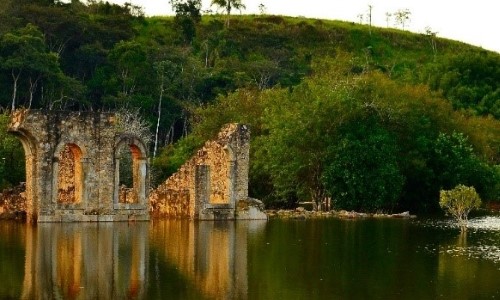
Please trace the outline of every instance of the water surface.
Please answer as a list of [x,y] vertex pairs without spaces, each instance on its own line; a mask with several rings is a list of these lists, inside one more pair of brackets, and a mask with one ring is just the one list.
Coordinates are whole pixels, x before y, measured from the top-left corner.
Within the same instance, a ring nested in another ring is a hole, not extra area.
[[500,298],[500,217],[482,217],[473,219],[466,235],[448,221],[379,219],[355,220],[341,220],[335,219],[298,221],[286,220],[227,222],[156,221],[148,223],[116,223],[40,224],[34,227],[23,224],[4,222],[0,224],[0,298],[49,299],[247,299],[483,299]]

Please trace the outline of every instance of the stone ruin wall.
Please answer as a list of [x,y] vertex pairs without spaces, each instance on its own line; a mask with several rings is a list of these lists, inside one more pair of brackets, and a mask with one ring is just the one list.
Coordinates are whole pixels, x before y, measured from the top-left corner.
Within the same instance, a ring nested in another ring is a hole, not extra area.
[[141,146],[141,154],[136,158],[141,165],[141,175],[146,177],[146,182],[141,184],[141,190],[146,190],[147,180],[147,148],[135,137],[119,131],[116,126],[116,115],[112,113],[88,112],[40,111],[18,110],[13,113],[9,131],[18,136],[24,146],[26,161],[26,211],[28,220],[42,222],[77,221],[106,221],[149,220],[146,191],[142,197],[142,203],[119,203],[119,189],[117,185],[117,155],[116,150],[119,145]]
[[130,145],[134,158],[134,177],[139,176],[138,172],[144,173],[146,159],[132,141],[124,140],[118,141],[114,126],[114,115],[101,113],[37,112],[20,111],[13,115],[10,130],[19,137],[25,150],[27,175],[25,190],[5,193],[0,200],[0,218],[20,212],[26,212],[28,220],[49,221],[117,221],[149,219],[148,210],[157,217],[200,219],[266,219],[261,202],[248,197],[249,145],[249,130],[245,125],[231,124],[225,126],[215,140],[206,142],[204,146],[170,178],[150,193],[149,197],[138,203],[136,190],[143,189],[148,185],[138,186],[135,180],[132,188],[116,185],[117,155],[116,149],[121,145]]
[[[238,217],[237,204],[241,201],[245,202],[248,198],[249,144],[250,133],[247,126],[239,124],[227,124],[219,133],[215,140],[207,141],[201,149],[172,176],[150,193],[149,199],[153,215],[159,217],[201,219],[242,219],[245,217]],[[266,219],[265,215],[261,214],[256,219]]]

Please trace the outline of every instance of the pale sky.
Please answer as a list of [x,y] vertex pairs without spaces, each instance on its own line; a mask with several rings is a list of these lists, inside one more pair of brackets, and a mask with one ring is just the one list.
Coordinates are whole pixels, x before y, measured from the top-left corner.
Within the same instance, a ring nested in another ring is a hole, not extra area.
[[[411,19],[408,27],[412,32],[424,33],[426,27],[430,27],[438,36],[458,40],[500,53],[500,0],[362,0],[349,0],[345,1],[333,0],[241,0],[246,7],[242,14],[259,14],[259,4],[264,4],[267,14],[294,16],[301,16],[313,18],[330,19],[359,22],[358,15],[362,14],[367,15],[368,5],[372,5],[372,24],[381,27],[386,27],[386,12],[392,13],[400,9],[409,9],[411,13]],[[147,16],[160,15],[172,15],[173,13],[168,0],[107,0],[114,3],[122,4],[126,2],[142,6]],[[215,11],[216,7],[210,8],[211,0],[202,0],[203,5],[202,10],[211,9]],[[393,21],[390,27],[396,27]]]

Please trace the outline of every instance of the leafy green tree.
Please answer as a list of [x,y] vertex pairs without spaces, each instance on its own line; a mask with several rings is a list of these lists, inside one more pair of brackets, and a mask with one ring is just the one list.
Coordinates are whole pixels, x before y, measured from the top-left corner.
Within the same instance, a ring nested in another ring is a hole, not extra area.
[[485,51],[479,52],[466,51],[462,53],[448,56],[433,67],[428,70],[428,82],[432,89],[442,91],[444,96],[449,99],[456,109],[471,109],[479,114],[483,115],[492,114],[496,119],[500,118],[499,109],[500,85],[498,79],[500,76],[500,59],[499,55]]
[[395,137],[380,125],[375,114],[369,110],[366,115],[352,120],[342,128],[340,139],[330,146],[330,162],[326,166],[323,175],[323,180],[326,188],[331,196],[335,207],[343,209],[368,212],[385,211],[392,211],[400,197],[403,186],[404,178],[398,166],[398,148]]
[[125,99],[126,98],[137,92],[140,81],[145,79],[143,75],[147,74],[148,62],[147,54],[144,45],[133,41],[123,41],[115,45],[116,46],[109,52],[109,62],[113,65],[115,73],[111,79],[116,83],[117,93]]
[[478,158],[468,140],[462,133],[453,132],[451,135],[441,133],[438,137],[435,143],[435,157],[433,160],[433,166],[437,182],[442,188],[449,189],[459,184],[463,184],[477,187],[480,194],[489,197],[495,197],[495,185],[499,179],[495,173],[494,169]]
[[201,0],[171,0],[170,2],[176,14],[174,21],[177,26],[182,30],[186,42],[191,43],[196,35],[196,26],[201,20]]
[[245,6],[242,2],[242,0],[212,0],[211,5],[215,5],[221,8],[226,12],[227,16],[226,23],[226,27],[230,26],[229,25],[230,15],[233,8],[239,10],[243,9],[246,7]]
[[[43,103],[41,101],[45,95],[42,93],[49,93],[56,92],[61,100],[72,94],[82,90],[77,82],[73,81],[62,73],[59,64],[57,54],[49,51],[45,44],[43,34],[34,26],[28,23],[28,25],[13,32],[10,32],[1,37],[0,52],[0,68],[11,74],[12,86],[11,109],[15,109],[19,96],[23,96],[22,103],[30,108],[34,102],[37,94],[40,102],[36,106],[40,107]],[[73,91],[67,88],[67,83],[71,83],[71,87],[77,89]],[[58,99],[51,98],[44,100],[50,103]],[[42,86],[47,89],[41,89]]]
[[291,91],[286,89],[265,91],[264,112],[262,119],[262,131],[268,133],[257,138],[255,142],[257,166],[267,173],[272,182],[274,191],[269,200],[290,205],[297,201],[313,201],[319,210],[328,195],[322,180],[324,168],[329,155],[328,146],[335,141],[338,128],[345,119],[333,117],[342,115],[344,111],[350,111],[361,103],[352,97],[351,90],[356,87],[356,82],[350,80],[349,76],[343,77],[344,66],[338,62],[345,58],[339,57],[337,62],[323,61],[323,69],[318,68],[315,77],[306,80]]
[[468,221],[468,215],[471,210],[479,208],[481,205],[481,200],[479,196],[473,187],[469,187],[464,185],[458,185],[451,190],[441,190],[439,203],[442,209],[446,210],[446,212],[452,215],[458,223],[462,230],[466,230]]

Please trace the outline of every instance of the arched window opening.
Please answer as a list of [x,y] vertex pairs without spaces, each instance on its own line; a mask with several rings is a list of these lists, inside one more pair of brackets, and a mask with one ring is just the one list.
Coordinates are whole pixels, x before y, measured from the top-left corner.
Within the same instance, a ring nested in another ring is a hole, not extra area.
[[[19,186],[22,182],[26,182],[26,169],[27,162],[32,161],[28,159],[32,156],[31,152],[24,150],[20,140],[13,136],[6,136],[2,137],[4,142],[0,147],[0,190],[10,187]],[[1,136],[4,133],[0,133]]]
[[67,144],[61,151],[58,156],[59,167],[58,172],[58,188],[57,190],[58,194],[57,199],[58,203],[67,204],[73,204],[80,203],[82,198],[83,184],[83,175],[81,159],[82,157],[82,151],[76,144]]
[[141,165],[142,157],[141,150],[136,145],[130,144],[132,145],[123,145],[117,149],[118,153],[117,159],[118,169],[118,176],[119,192],[118,203],[128,204],[129,203],[139,203],[139,196],[141,192],[141,188],[143,180],[143,175],[141,171]]

